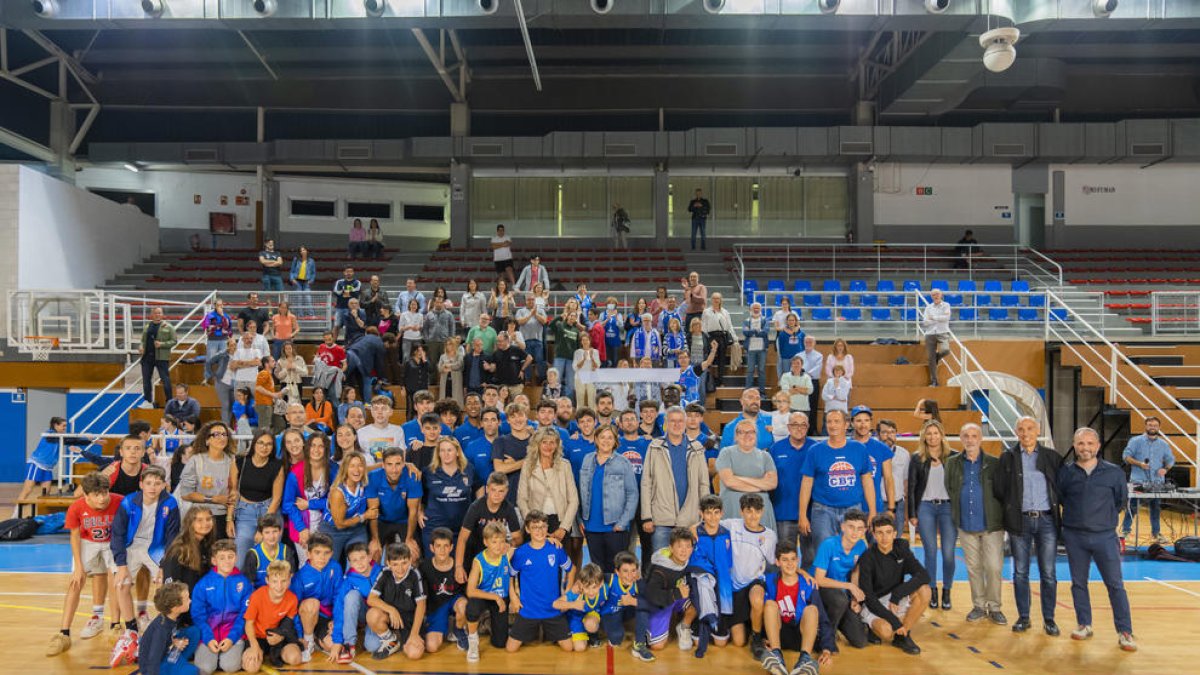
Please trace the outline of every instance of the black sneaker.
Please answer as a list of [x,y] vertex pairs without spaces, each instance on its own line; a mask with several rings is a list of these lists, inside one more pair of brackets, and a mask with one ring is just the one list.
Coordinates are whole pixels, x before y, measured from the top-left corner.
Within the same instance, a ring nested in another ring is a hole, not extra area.
[[1012,626],[1012,632],[1017,633],[1023,633],[1027,631],[1031,628],[1031,623],[1029,617],[1021,616]]
[[763,658],[766,652],[765,639],[761,634],[752,634],[750,642],[750,648],[752,653],[752,657],[757,661],[762,661]]
[[1047,635],[1053,637],[1059,636],[1061,632],[1055,621],[1051,619],[1052,620],[1045,620],[1044,625],[1044,630]]
[[905,653],[911,655],[917,655],[921,653],[920,647],[914,642],[910,636],[904,635],[894,635],[892,642],[893,646],[897,647]]
[[869,628],[867,630],[867,640],[868,644],[877,645],[882,644],[882,639]]
[[632,648],[632,656],[636,659],[645,662],[653,662],[657,659],[645,643],[635,642]]
[[587,642],[589,648],[594,649],[602,647],[604,643],[604,641],[599,635],[595,634],[589,634]]

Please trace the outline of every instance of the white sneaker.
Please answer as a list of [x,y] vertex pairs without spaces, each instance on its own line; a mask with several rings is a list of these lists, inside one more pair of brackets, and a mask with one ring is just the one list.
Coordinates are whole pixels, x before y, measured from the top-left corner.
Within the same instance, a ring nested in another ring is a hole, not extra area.
[[1071,638],[1075,640],[1086,640],[1093,637],[1093,630],[1091,626],[1079,625],[1071,634]]
[[313,643],[309,642],[305,646],[301,653],[301,663],[307,663],[311,662],[314,651],[314,647]]
[[99,615],[92,615],[80,633],[80,637],[83,639],[90,639],[95,637],[101,633],[104,629],[103,620]]
[[479,647],[479,639],[478,635],[468,635],[468,645],[466,658],[468,662],[478,662],[480,658]]
[[1118,643],[1121,650],[1129,652],[1135,652],[1138,648],[1137,644],[1132,634],[1127,632],[1123,632],[1119,634]]
[[676,632],[680,651],[691,651],[694,647],[694,640],[692,630],[682,622],[676,625]]
[[153,409],[154,405],[151,401],[143,400],[137,407],[140,409]]
[[151,620],[147,612],[140,612],[137,617],[138,631],[139,635],[145,633],[151,621]]

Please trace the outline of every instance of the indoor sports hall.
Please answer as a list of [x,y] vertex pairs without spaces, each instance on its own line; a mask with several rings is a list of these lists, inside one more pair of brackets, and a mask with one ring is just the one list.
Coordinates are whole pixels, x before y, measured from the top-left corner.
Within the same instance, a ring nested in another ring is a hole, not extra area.
[[1200,3],[1156,0],[0,0],[0,631],[9,673],[472,673],[480,675],[630,675],[637,673],[1154,675],[1192,673],[1200,596]]

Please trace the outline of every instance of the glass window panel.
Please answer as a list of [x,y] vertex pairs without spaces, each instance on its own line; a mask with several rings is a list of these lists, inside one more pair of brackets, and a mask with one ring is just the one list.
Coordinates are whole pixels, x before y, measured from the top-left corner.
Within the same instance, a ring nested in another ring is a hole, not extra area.
[[765,176],[759,178],[759,219],[758,234],[762,236],[802,236],[804,231],[804,184],[801,178],[789,176]]
[[707,236],[758,236],[752,217],[753,186],[758,178],[737,176],[735,177],[714,177],[712,195],[708,196],[711,206],[711,212],[707,225]]
[[[630,236],[654,236],[653,176],[639,176],[637,177],[614,177],[609,179],[610,201],[617,203],[625,208],[630,218]],[[611,217],[611,202],[609,208],[609,220],[605,224],[607,228]]]
[[705,197],[710,200],[714,213],[710,216],[706,229],[706,236],[713,236],[713,217],[717,208],[712,202],[712,179],[708,177],[675,177],[670,185],[672,198],[670,207],[669,236],[676,237],[690,237],[691,231],[691,218],[688,207],[695,194],[695,189],[702,189]]
[[849,220],[849,207],[848,178],[844,176],[804,176],[804,197],[805,235],[811,237],[843,237]]
[[477,236],[492,237],[495,233],[496,225],[503,224],[510,226],[516,223],[516,178],[488,177],[472,179],[470,196],[473,234]]
[[516,237],[546,236],[551,237],[558,236],[557,209],[559,179],[553,178],[530,177],[517,179],[517,211],[516,226],[508,229],[510,235]]
[[603,176],[562,178],[562,228],[561,235],[567,237],[594,237],[603,238],[608,236],[609,207],[607,201],[607,178]]

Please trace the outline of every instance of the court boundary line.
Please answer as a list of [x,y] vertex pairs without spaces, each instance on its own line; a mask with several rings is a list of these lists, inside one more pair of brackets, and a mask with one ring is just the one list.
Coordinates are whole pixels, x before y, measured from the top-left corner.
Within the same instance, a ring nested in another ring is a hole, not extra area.
[[1164,581],[1152,578],[1147,576],[1143,579],[1148,582],[1152,582],[1172,589],[1178,591],[1200,598],[1200,592],[1196,592],[1189,589],[1186,589]]

